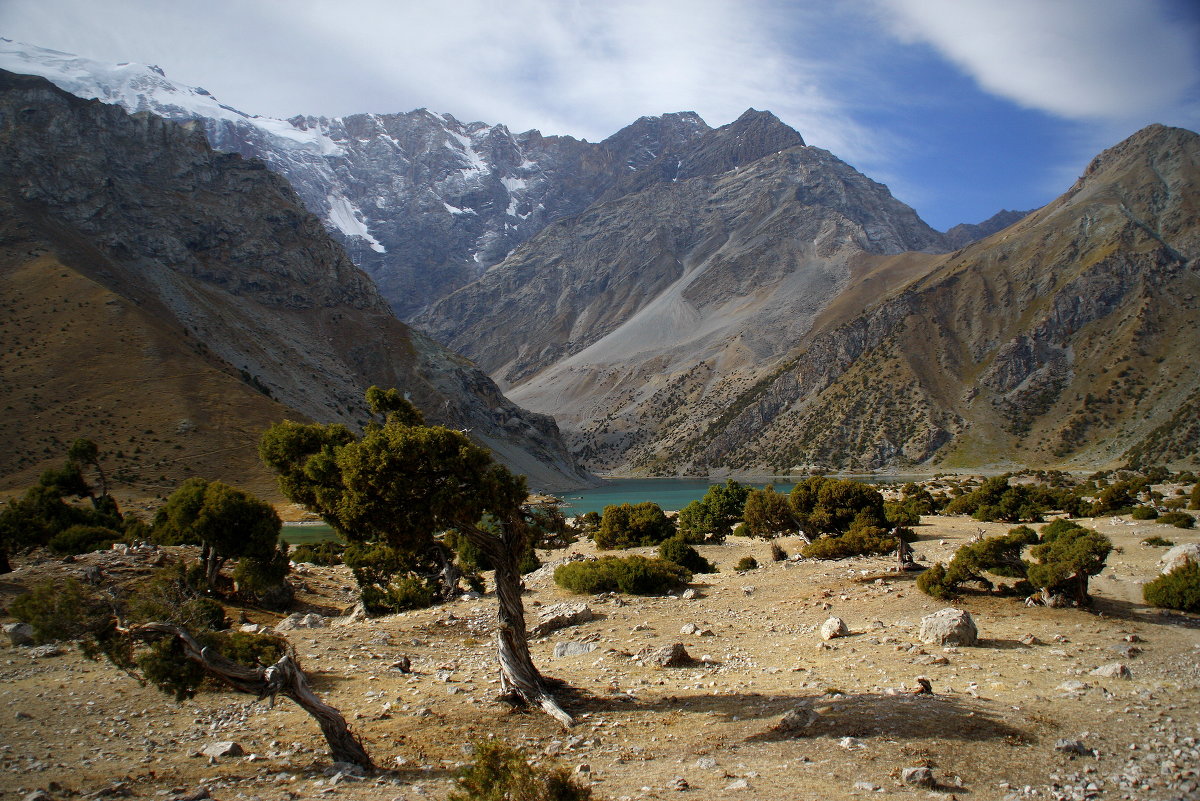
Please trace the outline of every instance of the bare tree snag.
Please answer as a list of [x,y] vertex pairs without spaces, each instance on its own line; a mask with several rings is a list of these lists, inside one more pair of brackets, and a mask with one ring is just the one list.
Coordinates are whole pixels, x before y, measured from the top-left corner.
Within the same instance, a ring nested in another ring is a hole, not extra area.
[[316,720],[328,745],[334,761],[350,763],[371,770],[374,766],[361,741],[351,730],[346,720],[337,709],[323,702],[310,688],[306,675],[296,662],[291,650],[269,667],[250,667],[233,661],[199,644],[185,628],[170,623],[152,622],[125,628],[118,628],[118,632],[139,640],[149,641],[164,637],[173,637],[182,645],[186,658],[200,665],[207,673],[239,692],[255,695],[260,699],[280,695],[290,698]]

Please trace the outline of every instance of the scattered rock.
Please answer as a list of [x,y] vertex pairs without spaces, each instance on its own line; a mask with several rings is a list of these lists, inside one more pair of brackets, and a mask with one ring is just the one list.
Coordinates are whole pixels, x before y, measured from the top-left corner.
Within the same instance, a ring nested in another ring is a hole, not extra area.
[[840,739],[839,738],[838,745],[846,749],[851,750],[859,749],[864,747],[864,743],[856,738],[847,736]]
[[693,661],[682,643],[675,643],[652,652],[648,657],[649,663],[662,667],[678,667],[690,665]]
[[693,623],[687,623],[682,626],[680,630],[680,634],[685,635],[695,635],[698,631],[698,627]]
[[21,622],[16,622],[3,625],[3,630],[10,640],[11,645],[16,646],[20,646],[31,645],[34,641],[34,634],[32,626],[27,623]]
[[970,614],[964,610],[948,607],[930,615],[923,617],[920,623],[919,638],[923,643],[947,646],[969,646],[978,644],[978,634],[976,626]]
[[903,768],[902,775],[902,780],[905,784],[931,788],[935,785],[935,780],[932,772],[930,768],[922,766]]
[[1026,634],[1021,637],[1019,641],[1026,646],[1034,646],[1040,644],[1041,642],[1037,637],[1031,634]]
[[776,728],[782,731],[797,731],[807,729],[819,719],[819,715],[815,712],[807,702],[787,711],[781,718]]
[[28,649],[26,653],[32,658],[36,659],[57,656],[64,654],[65,652],[63,648],[55,644],[45,644],[47,645],[36,646]]
[[841,618],[835,617],[831,617],[824,622],[820,629],[820,634],[823,640],[827,640],[847,636],[850,632],[846,624]]
[[25,712],[20,710],[15,712],[15,719],[19,721],[24,720],[33,720],[32,716]]
[[405,655],[403,655],[389,666],[391,670],[395,670],[406,675],[411,672],[411,660]]
[[1089,675],[1097,676],[1107,678],[1113,678],[1128,679],[1132,678],[1131,672],[1125,664],[1118,662],[1108,664],[1098,667],[1091,671]]
[[240,626],[239,630],[244,633],[255,634],[259,634],[269,630],[268,627],[259,624],[247,623]]
[[589,653],[595,650],[596,646],[592,643],[585,643],[570,641],[564,641],[557,643],[554,647],[553,654],[555,658],[559,658],[577,656]]
[[741,779],[736,779],[724,788],[726,791],[733,790],[740,790],[749,789],[749,782],[743,778]]
[[536,638],[545,636],[557,630],[595,620],[595,614],[587,604],[578,604],[562,603],[553,605],[541,610],[539,623],[531,629],[530,636]]
[[46,790],[38,789],[23,796],[22,801],[53,801],[52,797]]
[[1166,574],[1178,567],[1191,563],[1200,563],[1200,543],[1188,543],[1174,546],[1167,551],[1159,561],[1159,565],[1161,569],[1161,574]]
[[709,770],[717,768],[717,761],[711,757],[701,757],[694,763],[697,768]]
[[692,600],[696,599],[700,597],[698,592],[695,588],[690,588],[685,590],[680,594],[679,598],[686,600]]
[[201,754],[210,758],[231,757],[237,757],[244,756],[245,752],[243,748],[239,743],[231,741],[220,741],[209,744],[201,750]]
[[591,773],[591,769],[590,764],[586,763],[581,763],[575,767],[573,772],[578,775],[585,775]]
[[682,777],[675,777],[669,786],[669,789],[680,791],[685,791],[691,788],[686,779]]
[[1070,680],[1060,684],[1056,689],[1061,692],[1077,693],[1088,689],[1090,685],[1084,682],[1077,680]]
[[1082,756],[1095,756],[1094,750],[1085,746],[1081,741],[1069,739],[1058,739],[1055,744],[1054,749],[1059,752]]
[[323,628],[328,626],[328,618],[314,613],[303,614],[298,612],[289,616],[280,622],[274,627],[276,631],[285,631],[303,629]]
[[855,791],[870,792],[875,792],[881,789],[880,787],[872,783],[864,781],[858,781],[854,783],[853,788]]

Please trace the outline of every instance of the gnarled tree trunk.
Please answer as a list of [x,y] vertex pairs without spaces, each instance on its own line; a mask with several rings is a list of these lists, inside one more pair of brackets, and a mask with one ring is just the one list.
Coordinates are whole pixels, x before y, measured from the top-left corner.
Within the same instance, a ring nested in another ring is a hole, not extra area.
[[118,630],[136,639],[151,640],[166,636],[173,637],[180,642],[188,659],[200,665],[208,674],[217,678],[237,691],[263,697],[283,695],[291,699],[316,720],[329,746],[334,761],[351,763],[369,769],[375,767],[359,738],[351,731],[347,722],[337,709],[323,702],[310,688],[305,674],[295,661],[290,651],[270,667],[254,668],[232,661],[200,645],[185,628],[170,623],[152,622]]
[[494,579],[498,604],[497,646],[503,692],[515,694],[531,706],[539,707],[566,727],[571,727],[575,721],[565,712],[546,688],[542,677],[532,661],[528,646],[523,604],[521,597],[523,585],[519,568],[519,561],[523,543],[512,541],[507,533],[501,538],[472,527],[464,530],[470,541],[484,553],[495,570]]

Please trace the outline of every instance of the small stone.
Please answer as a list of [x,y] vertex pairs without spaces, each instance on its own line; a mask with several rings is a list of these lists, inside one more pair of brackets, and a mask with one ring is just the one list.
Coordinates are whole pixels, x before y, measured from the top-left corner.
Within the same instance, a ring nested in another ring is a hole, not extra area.
[[741,779],[736,779],[724,788],[726,791],[733,790],[740,790],[749,789],[749,782],[743,778]]
[[864,745],[862,741],[856,738],[847,736],[842,738],[838,741],[838,745],[846,749],[851,750],[862,748]]
[[15,712],[15,719],[19,721],[22,720],[33,720],[32,716],[27,713],[19,710]]
[[1070,680],[1060,684],[1056,689],[1061,692],[1076,693],[1084,691],[1088,689],[1090,685],[1084,682],[1076,680]]
[[236,757],[243,756],[245,752],[242,746],[238,743],[231,741],[220,741],[209,744],[201,750],[201,754],[210,758],[231,757]]
[[1040,644],[1040,640],[1035,636],[1031,634],[1026,634],[1021,637],[1019,641],[1026,646],[1034,646]]
[[65,653],[63,648],[55,644],[45,644],[47,645],[36,646],[28,649],[26,653],[32,658],[37,659],[58,656]]
[[22,801],[53,801],[51,795],[46,790],[38,789],[22,797]]
[[711,757],[701,757],[694,763],[697,768],[709,770],[717,768],[717,761]]
[[675,777],[669,786],[672,789],[678,791],[685,791],[691,788],[686,779],[682,777]]
[[1097,676],[1107,678],[1113,678],[1128,679],[1132,678],[1131,672],[1127,666],[1120,662],[1116,662],[1098,667],[1091,671],[1089,675]]
[[274,627],[276,631],[286,631],[304,629],[323,628],[328,626],[329,622],[326,617],[313,613],[303,614],[298,612],[289,616],[280,622]]
[[682,626],[680,630],[680,634],[685,635],[693,635],[698,631],[698,627],[693,623],[687,623]]
[[935,782],[931,769],[923,766],[904,768],[902,774],[902,781],[906,784],[930,788],[934,786]]
[[784,731],[796,731],[806,729],[818,720],[818,714],[807,704],[802,704],[784,713],[776,727]]
[[1095,752],[1091,749],[1087,747],[1079,740],[1065,739],[1058,739],[1055,744],[1054,749],[1059,752],[1083,756],[1094,756]]
[[590,774],[592,770],[589,763],[579,763],[574,769],[574,774],[581,775]]
[[841,618],[835,617],[831,617],[824,622],[820,629],[820,634],[823,640],[827,640],[847,636],[850,632],[846,624]]
[[857,791],[870,792],[875,792],[880,789],[878,786],[872,783],[864,781],[856,781],[852,788]]
[[553,654],[555,658],[560,658],[577,656],[589,653],[595,650],[596,646],[592,643],[585,643],[570,641],[563,641],[555,644]]
[[752,596],[754,593],[756,588],[752,585],[749,585],[742,588],[743,593],[747,596]]
[[693,600],[699,597],[699,594],[697,590],[693,588],[690,588],[685,590],[680,594],[679,598],[686,600]]

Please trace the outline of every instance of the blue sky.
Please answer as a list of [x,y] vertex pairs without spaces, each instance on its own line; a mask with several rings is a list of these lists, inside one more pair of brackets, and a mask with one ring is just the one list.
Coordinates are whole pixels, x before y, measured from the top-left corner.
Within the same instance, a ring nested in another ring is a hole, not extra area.
[[522,0],[419,0],[172,0],[3,0],[0,4],[0,36],[101,60],[157,63],[176,81],[204,87],[224,102],[248,112],[276,116],[404,111],[423,106],[455,117],[599,140],[642,115],[695,109],[714,127],[730,121],[748,107],[772,110],[813,144],[830,150],[891,190],[937,228],[984,219],[1001,208],[1034,209],[1066,190],[1094,155],[1152,121],[1200,130],[1200,5],[1192,0]]

